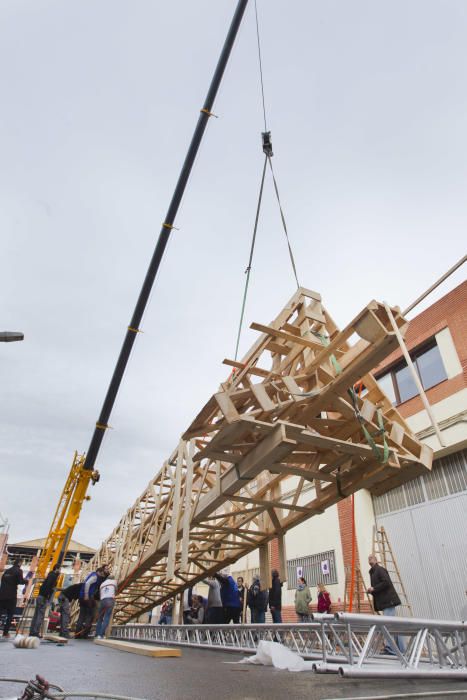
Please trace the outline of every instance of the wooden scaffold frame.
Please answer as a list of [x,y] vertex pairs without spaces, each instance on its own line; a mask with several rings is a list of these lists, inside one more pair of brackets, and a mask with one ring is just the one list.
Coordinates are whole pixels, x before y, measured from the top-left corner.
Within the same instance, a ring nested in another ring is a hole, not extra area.
[[[374,300],[341,332],[323,306],[319,294],[301,287],[270,325],[251,324],[261,335],[241,361],[223,360],[234,370],[189,426],[172,454],[97,552],[86,569],[93,570],[102,562],[110,563],[120,583],[114,619],[118,623],[127,622],[259,547],[262,576],[269,570],[267,542],[279,538],[282,575],[286,575],[284,532],[326,509],[361,488],[387,490],[432,467],[432,451],[416,439],[402,417],[381,390],[370,371],[399,345],[386,307]],[[391,315],[402,335],[407,325],[398,308],[392,308]],[[358,382],[365,392],[353,390]]]

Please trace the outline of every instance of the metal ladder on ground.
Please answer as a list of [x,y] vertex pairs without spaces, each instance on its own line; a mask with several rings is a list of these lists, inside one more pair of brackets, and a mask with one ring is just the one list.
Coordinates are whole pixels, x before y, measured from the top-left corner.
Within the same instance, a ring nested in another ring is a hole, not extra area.
[[375,554],[379,560],[381,564],[388,572],[401,601],[399,608],[403,617],[413,617],[413,611],[408,599],[405,588],[403,584],[399,569],[389,541],[387,533],[384,526],[374,527],[373,549]]

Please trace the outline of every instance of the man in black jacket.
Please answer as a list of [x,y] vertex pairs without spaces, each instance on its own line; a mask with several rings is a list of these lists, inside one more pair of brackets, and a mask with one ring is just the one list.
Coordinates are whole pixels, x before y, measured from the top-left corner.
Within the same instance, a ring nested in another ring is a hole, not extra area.
[[31,623],[30,632],[30,636],[39,636],[44,619],[47,606],[57,584],[60,573],[60,566],[56,565],[48,575],[40,586],[38,594],[36,598],[34,615]]
[[272,575],[272,585],[269,591],[269,607],[272,615],[273,623],[282,623],[281,610],[281,589],[283,584],[280,580],[279,573],[276,569],[273,569],[271,573]]
[[268,589],[262,589],[260,579],[258,575],[255,575],[247,594],[247,604],[251,612],[251,622],[254,624],[261,623],[265,623],[265,615],[268,604]]
[[[402,604],[387,570],[378,563],[376,558],[373,554],[368,557],[368,561],[371,567],[369,571],[371,585],[366,591],[373,596],[374,606],[376,612],[382,612],[383,615],[392,616],[396,616],[396,607]],[[402,652],[405,651],[405,645],[402,637],[396,636],[397,645]],[[386,653],[395,653],[390,647],[386,646],[385,649]]]
[[12,566],[3,573],[0,585],[0,615],[6,612],[6,618],[3,630],[3,637],[9,637],[9,632],[13,616],[15,611],[17,599],[17,587],[27,583],[23,577],[22,571],[20,567],[20,562],[16,559]]

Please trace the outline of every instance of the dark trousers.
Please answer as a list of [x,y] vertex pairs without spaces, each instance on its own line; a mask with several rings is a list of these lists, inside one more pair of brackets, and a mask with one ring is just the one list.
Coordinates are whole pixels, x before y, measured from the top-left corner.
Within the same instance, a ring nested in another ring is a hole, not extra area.
[[13,616],[15,611],[16,605],[16,598],[14,599],[4,600],[0,600],[0,616],[4,613],[6,614],[6,619],[4,624],[3,633],[4,636],[8,635],[10,629]]
[[207,615],[207,623],[211,625],[216,624],[224,624],[224,613],[223,608],[219,607],[220,608],[208,608]]
[[265,623],[265,611],[263,610],[259,610],[256,608],[251,608],[251,620],[252,624],[260,624]]
[[34,615],[31,623],[30,630],[30,636],[40,636],[41,630],[43,624],[48,600],[43,596],[39,595],[36,597]]
[[95,601],[93,600],[85,601],[80,598],[79,603],[80,610],[76,628],[76,632],[75,636],[81,638],[87,638],[91,629],[93,623],[95,610]]
[[60,636],[66,638],[70,638],[70,601],[61,593],[58,600],[59,604],[60,618]]
[[240,616],[241,610],[239,607],[224,607],[224,623],[228,625],[231,621],[235,624],[239,624],[240,620]]
[[311,617],[310,614],[301,613],[297,612],[297,616],[299,617],[299,622],[304,623],[310,622],[311,621]]
[[274,609],[270,609],[270,610],[272,617],[273,623],[282,623],[281,609],[276,607]]

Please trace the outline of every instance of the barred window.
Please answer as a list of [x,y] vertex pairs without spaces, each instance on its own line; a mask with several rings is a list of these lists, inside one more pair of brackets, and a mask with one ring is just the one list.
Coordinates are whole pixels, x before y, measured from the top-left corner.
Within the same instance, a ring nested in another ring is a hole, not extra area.
[[431,469],[433,470],[428,474],[424,478],[427,494],[429,500],[434,500],[446,496],[448,492],[442,468]]
[[464,450],[434,461],[432,470],[419,477],[381,495],[372,497],[376,517],[391,512],[401,510],[424,502],[446,497],[467,490],[467,451]]
[[[338,583],[334,550],[327,551],[287,561],[288,577],[288,590],[297,588],[297,578],[298,580],[297,570],[301,568],[303,577],[306,579],[308,586],[317,586],[318,583],[324,583],[329,585]],[[329,573],[322,572],[328,570]]]
[[408,507],[409,506],[415,505],[425,501],[425,497],[423,487],[422,479],[420,477],[404,484],[404,488]]
[[452,494],[467,490],[467,452],[462,452],[453,454],[439,460],[443,467],[445,477],[449,493]]

